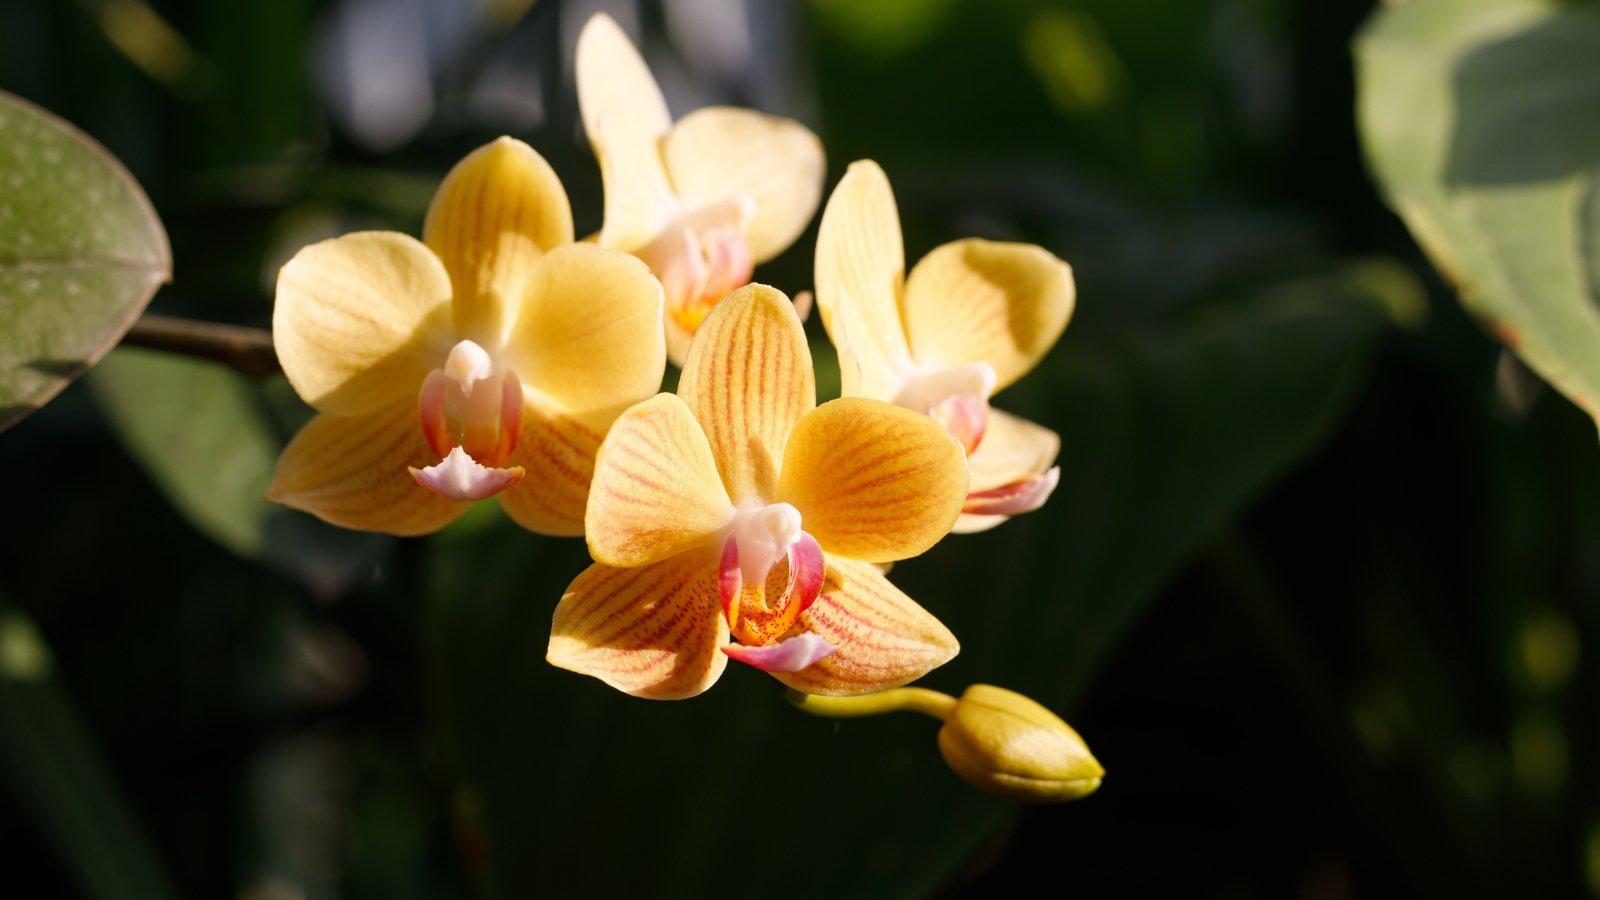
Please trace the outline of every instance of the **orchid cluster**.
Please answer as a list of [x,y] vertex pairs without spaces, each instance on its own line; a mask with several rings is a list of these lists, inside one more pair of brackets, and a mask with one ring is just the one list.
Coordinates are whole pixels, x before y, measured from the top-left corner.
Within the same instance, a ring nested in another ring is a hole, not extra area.
[[[349,528],[418,536],[445,527],[474,502],[494,497],[519,526],[546,536],[584,536],[594,563],[574,579],[554,609],[548,661],[640,697],[679,700],[709,689],[732,659],[765,670],[801,696],[851,697],[898,689],[952,658],[959,648],[951,631],[886,578],[887,564],[922,554],[951,532],[976,532],[1042,506],[1057,484],[1057,434],[989,406],[993,395],[1028,372],[1057,341],[1075,305],[1071,268],[1038,246],[967,239],[937,247],[907,273],[895,203],[886,174],[870,160],[853,163],[825,206],[815,253],[815,304],[840,361],[843,397],[819,405],[802,315],[781,291],[751,281],[755,266],[785,252],[815,216],[826,171],[821,142],[800,123],[737,108],[704,108],[674,122],[646,65],[620,28],[602,13],[585,25],[575,54],[580,112],[605,182],[604,226],[590,241],[575,240],[569,199],[551,166],[530,146],[505,136],[468,155],[445,177],[427,213],[422,241],[394,232],[357,232],[303,248],[280,272],[272,329],[282,367],[298,394],[318,412],[281,454],[268,498]],[[1073,765],[1073,797],[1098,785],[1099,767],[1084,749]],[[683,369],[676,393],[658,393],[668,359]],[[1016,721],[1082,742],[1030,711]],[[957,772],[969,770],[976,751],[945,750]],[[965,716],[938,702],[948,732]]]

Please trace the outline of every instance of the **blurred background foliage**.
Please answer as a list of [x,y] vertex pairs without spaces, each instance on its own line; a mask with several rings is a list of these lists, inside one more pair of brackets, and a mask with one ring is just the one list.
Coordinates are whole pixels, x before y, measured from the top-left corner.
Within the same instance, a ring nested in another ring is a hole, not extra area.
[[[980,897],[1037,883],[1070,896],[1600,896],[1600,669],[1600,467],[1593,423],[1475,327],[1379,197],[1358,145],[1352,40],[1373,4],[1309,0],[880,0],[609,2],[505,0],[14,0],[0,5],[0,87],[56,112],[105,144],[146,188],[171,237],[174,279],[152,302],[157,312],[264,327],[276,268],[303,243],[362,227],[416,232],[437,179],[462,153],[503,132],[529,140],[563,177],[581,234],[599,228],[600,180],[576,120],[571,43],[590,12],[604,8],[638,36],[675,112],[727,102],[798,117],[823,137],[832,183],[853,158],[876,158],[896,186],[910,258],[969,234],[1039,243],[1075,265],[1080,307],[1059,348],[997,404],[1062,432],[1062,483],[1046,509],[895,567],[893,578],[956,631],[964,652],[925,683],[951,693],[987,681],[1037,697],[1074,723],[1109,770],[1103,789],[1083,803],[1027,811],[975,794],[941,766],[932,723],[916,718],[824,722],[792,711],[765,676],[736,667],[706,696],[673,705],[637,701],[542,662],[551,608],[586,559],[581,543],[528,536],[486,504],[438,537],[407,541],[344,533],[259,500],[273,458],[307,413],[281,379],[253,380],[210,363],[124,348],[0,439],[10,525],[0,555],[0,830],[9,892],[32,897],[450,898],[552,896]],[[756,276],[792,294],[809,287],[814,230]],[[832,357],[812,322],[822,384],[837,384]]]

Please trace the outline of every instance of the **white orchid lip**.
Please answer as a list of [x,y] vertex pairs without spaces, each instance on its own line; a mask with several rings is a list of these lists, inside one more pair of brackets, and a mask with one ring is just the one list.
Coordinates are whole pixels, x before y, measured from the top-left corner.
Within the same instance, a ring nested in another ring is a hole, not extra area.
[[520,436],[523,399],[521,380],[510,369],[497,369],[492,355],[477,343],[466,339],[453,346],[442,367],[430,371],[418,395],[418,411],[422,431],[431,449],[441,457],[441,463],[421,469],[409,469],[419,484],[452,499],[482,499],[519,482],[523,474],[520,467],[502,468],[517,445]]
[[458,446],[450,451],[441,462],[424,468],[408,467],[409,471],[418,484],[452,500],[469,501],[484,499],[520,482],[524,474],[523,467],[497,468],[485,467],[475,461]]
[[969,455],[977,449],[986,430],[988,415],[988,399],[997,384],[997,373],[988,362],[977,362],[951,366],[917,368],[903,374],[901,387],[891,401],[896,405],[929,415],[944,425],[947,431],[963,445]]
[[927,413],[940,403],[953,396],[964,396],[980,398],[986,401],[992,394],[997,383],[997,376],[993,367],[984,361],[951,366],[939,367],[920,367],[903,374],[901,387],[891,401],[896,405],[919,412]]

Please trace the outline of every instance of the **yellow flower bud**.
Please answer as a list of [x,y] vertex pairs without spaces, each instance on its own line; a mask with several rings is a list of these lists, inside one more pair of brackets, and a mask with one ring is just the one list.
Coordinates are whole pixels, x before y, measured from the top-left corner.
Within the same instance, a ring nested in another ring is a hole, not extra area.
[[938,736],[940,750],[950,768],[979,790],[1002,798],[1031,803],[1054,803],[1078,799],[1095,792],[1105,772],[1076,731],[1049,710],[1028,697],[1002,688],[981,684],[969,686],[949,714]]

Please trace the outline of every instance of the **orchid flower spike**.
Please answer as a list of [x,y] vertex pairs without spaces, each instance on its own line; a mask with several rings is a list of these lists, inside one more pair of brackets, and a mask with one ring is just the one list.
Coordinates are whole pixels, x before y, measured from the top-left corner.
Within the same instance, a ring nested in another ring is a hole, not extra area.
[[272,324],[280,365],[298,394],[319,413],[288,443],[279,460],[267,497],[344,527],[404,535],[430,533],[453,521],[473,501],[496,495],[508,514],[526,529],[549,535],[580,535],[594,459],[606,430],[621,411],[658,390],[665,366],[661,287],[642,263],[622,253],[575,242],[568,197],[547,162],[523,142],[503,137],[467,155],[445,178],[428,211],[423,242],[395,232],[358,232],[304,247],[280,271]]
[[586,518],[586,536],[595,564],[573,581],[555,611],[547,659],[556,666],[597,677],[630,695],[676,700],[703,692],[719,678],[730,657],[767,671],[785,684],[812,694],[859,694],[905,684],[955,656],[958,642],[940,622],[890,583],[876,565],[921,554],[950,531],[968,491],[964,452],[947,432],[928,417],[876,400],[846,397],[816,407],[811,356],[796,310],[780,291],[751,284],[726,297],[709,315],[690,347],[677,395],[662,393],[622,414],[600,448]]
[[1047,708],[1023,694],[995,686],[979,684],[971,686],[958,698],[921,687],[904,687],[870,695],[850,697],[821,697],[791,690],[787,698],[800,710],[824,718],[854,718],[901,711],[920,713],[943,721],[937,743],[948,767],[978,790],[1009,800],[1035,804],[1060,803],[1083,798],[1099,789],[1106,772],[1076,731]]
[[811,131],[795,121],[732,107],[704,107],[674,123],[658,87],[640,55],[615,21],[599,12],[584,25],[576,48],[576,78],[583,123],[601,166],[605,192],[604,224],[597,238],[600,245],[630,253],[645,261],[665,286],[666,332],[669,359],[682,366],[690,339],[717,300],[750,281],[754,266],[773,258],[791,245],[812,219],[820,199],[825,166],[822,145]]
[[955,532],[977,532],[1043,505],[1057,484],[1059,437],[1048,429],[989,407],[991,396],[1031,370],[1060,337],[1074,308],[1075,290],[1070,266],[1038,246],[967,239],[944,244],[926,255],[906,277],[900,225],[891,186],[881,168],[871,161],[853,162],[828,201],[819,230],[815,268],[816,305],[839,355],[844,395],[884,400],[929,415],[943,423],[968,450],[972,487]]

